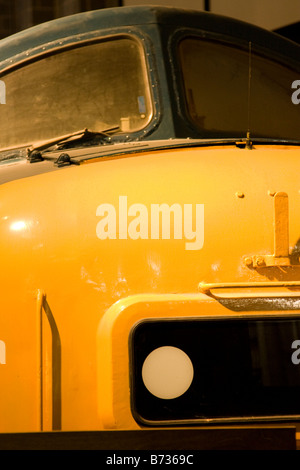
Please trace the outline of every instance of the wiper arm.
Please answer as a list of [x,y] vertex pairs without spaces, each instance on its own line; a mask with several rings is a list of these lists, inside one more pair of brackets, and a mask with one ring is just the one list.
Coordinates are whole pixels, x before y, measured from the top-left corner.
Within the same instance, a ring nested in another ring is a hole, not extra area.
[[111,135],[121,129],[118,127],[114,127],[101,131],[91,131],[86,128],[78,131],[51,139],[37,145],[33,145],[27,148],[27,157],[30,162],[42,161],[43,159],[41,152],[46,150],[51,147],[55,145],[62,144],[73,143],[81,141],[94,139],[95,137],[99,137],[102,139],[108,138]]

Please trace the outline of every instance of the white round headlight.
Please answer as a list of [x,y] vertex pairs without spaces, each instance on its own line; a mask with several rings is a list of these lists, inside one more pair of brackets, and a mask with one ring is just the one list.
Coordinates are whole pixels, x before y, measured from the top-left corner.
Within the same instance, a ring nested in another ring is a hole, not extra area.
[[163,346],[152,351],[145,360],[142,369],[142,375],[143,381],[148,391],[158,398],[167,399],[177,398],[187,391],[190,386],[193,379],[194,373],[193,365],[188,355],[181,349],[171,346]]

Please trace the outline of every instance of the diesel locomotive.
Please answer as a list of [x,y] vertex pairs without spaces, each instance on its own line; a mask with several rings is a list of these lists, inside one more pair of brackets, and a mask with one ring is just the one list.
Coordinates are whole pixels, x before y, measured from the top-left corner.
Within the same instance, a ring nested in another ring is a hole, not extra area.
[[112,8],[76,14],[32,27],[0,41],[0,238],[1,242],[0,303],[0,442],[3,434],[86,431],[131,431],[175,429],[253,428],[291,425],[299,438],[300,424],[300,46],[279,35],[244,22],[204,12],[149,6]]

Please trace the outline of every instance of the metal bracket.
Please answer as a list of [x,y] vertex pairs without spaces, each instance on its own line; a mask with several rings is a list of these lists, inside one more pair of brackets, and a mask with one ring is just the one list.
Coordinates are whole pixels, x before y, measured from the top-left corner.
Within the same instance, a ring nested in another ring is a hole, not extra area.
[[[260,289],[268,291],[268,297],[270,294],[270,289],[281,289],[281,292],[279,296],[291,296],[294,294],[299,297],[300,289],[300,281],[294,281],[262,282],[258,282],[248,282],[226,283],[209,283],[201,282],[198,287],[200,292],[207,295],[214,296],[212,291],[219,290],[234,290],[235,292],[239,290],[243,292],[254,290],[245,296],[257,296],[258,290]],[[287,289],[286,293],[283,289]],[[224,295],[221,292],[220,296]],[[263,296],[266,296],[265,292]]]
[[245,265],[251,268],[273,267],[300,266],[299,260],[300,262],[299,256],[293,256],[289,254],[289,216],[288,195],[284,192],[277,192],[275,193],[269,194],[274,197],[274,255],[258,255],[248,256],[244,258]]

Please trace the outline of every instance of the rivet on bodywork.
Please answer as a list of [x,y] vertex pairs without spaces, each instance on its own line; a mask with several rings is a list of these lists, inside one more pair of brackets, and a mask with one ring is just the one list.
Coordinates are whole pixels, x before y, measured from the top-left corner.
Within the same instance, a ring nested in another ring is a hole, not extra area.
[[251,257],[246,257],[245,259],[244,257],[244,262],[246,266],[251,267],[253,265],[253,261]]
[[258,257],[256,261],[257,266],[263,266],[265,265],[265,261],[262,257]]

